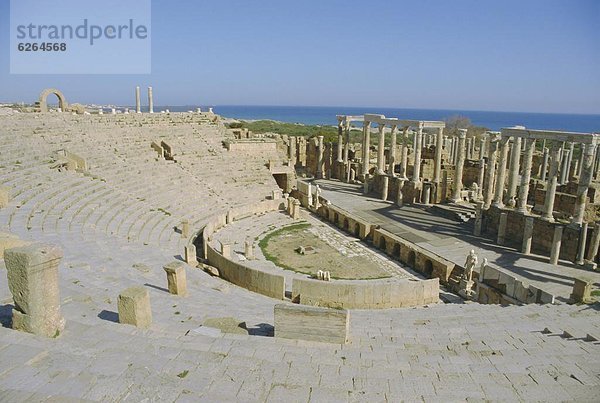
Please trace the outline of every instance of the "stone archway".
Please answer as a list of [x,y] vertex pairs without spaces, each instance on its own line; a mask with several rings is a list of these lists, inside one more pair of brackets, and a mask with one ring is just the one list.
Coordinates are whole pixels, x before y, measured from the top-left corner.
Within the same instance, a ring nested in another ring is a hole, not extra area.
[[48,112],[47,97],[52,94],[56,95],[58,99],[59,103],[59,107],[61,111],[65,112],[68,107],[68,104],[62,92],[54,88],[44,89],[40,95],[38,103],[39,105],[40,112]]

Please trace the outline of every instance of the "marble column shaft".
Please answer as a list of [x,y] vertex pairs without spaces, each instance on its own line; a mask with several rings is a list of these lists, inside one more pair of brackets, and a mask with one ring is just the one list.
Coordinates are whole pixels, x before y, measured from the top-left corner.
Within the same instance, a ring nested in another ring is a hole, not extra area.
[[408,152],[408,127],[404,127],[406,128],[403,128],[402,137],[402,149],[401,162],[400,175],[403,179],[407,179],[407,174]]
[[561,151],[561,147],[555,143],[552,148],[550,158],[551,159],[550,166],[549,176],[546,189],[546,194],[543,213],[542,214],[542,218],[550,221],[554,221],[553,212],[556,190],[558,182],[558,177]]
[[594,153],[597,147],[595,144],[588,144],[585,149],[585,153],[582,159],[582,172],[579,179],[579,184],[577,190],[576,200],[574,210],[572,222],[575,224],[581,224],[583,221],[587,200],[588,189],[592,181],[593,169],[593,163]]
[[370,132],[370,128],[371,122],[367,121],[364,121],[363,126],[363,133],[362,156],[362,172],[363,176],[368,174],[369,168],[369,164]]
[[377,165],[377,170],[378,174],[385,174],[385,125],[379,124],[378,131],[378,142]]
[[435,160],[433,179],[433,183],[439,184],[441,177],[441,166],[442,154],[443,132],[443,128],[438,128],[436,136]]
[[458,141],[457,146],[457,160],[455,174],[453,194],[452,201],[456,203],[462,201],[461,193],[463,186],[462,175],[463,177],[463,170],[465,159],[466,129],[459,129]]
[[527,203],[529,191],[533,156],[535,149],[536,139],[529,139],[523,158],[523,165],[521,173],[521,182],[519,187],[519,191],[517,207],[517,211],[523,213],[527,213]]
[[319,179],[323,178],[323,174],[324,154],[324,136],[318,136],[318,151],[317,168],[316,175],[317,179]]
[[514,207],[516,203],[516,195],[518,183],[519,175],[520,158],[521,150],[521,138],[516,136],[513,140],[511,151],[508,182],[508,190],[506,198],[506,202],[509,206]]
[[499,142],[500,137],[499,134],[494,134],[490,139],[486,171],[486,179],[484,195],[484,209],[490,208],[494,193],[494,188],[495,166],[498,152]]
[[343,152],[344,134],[344,130],[341,121],[338,125],[338,132],[337,153],[337,161],[339,162],[343,162]]
[[392,176],[396,175],[395,174],[396,157],[397,139],[397,126],[392,124],[391,129],[391,137],[389,153],[389,161],[388,174]]
[[509,147],[509,137],[505,137],[500,140],[499,162],[498,165],[498,171],[496,175],[495,194],[493,204],[496,207],[503,207],[503,196],[505,184],[507,163]]
[[141,113],[140,87],[138,86],[136,86],[135,96],[136,100],[136,113]]
[[421,155],[422,145],[423,128],[423,124],[424,123],[420,122],[417,130],[415,136],[415,146],[414,144],[415,152],[414,161],[413,178],[412,182],[416,183],[420,182]]
[[154,113],[154,110],[153,105],[154,107],[153,98],[153,91],[152,87],[148,87],[148,95],[149,109],[149,113]]

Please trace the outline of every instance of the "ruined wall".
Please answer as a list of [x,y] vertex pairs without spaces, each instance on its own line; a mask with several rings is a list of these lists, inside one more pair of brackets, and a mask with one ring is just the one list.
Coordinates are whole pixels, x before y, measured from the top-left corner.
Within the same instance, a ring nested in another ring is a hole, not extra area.
[[394,281],[380,281],[376,280],[360,281],[350,281],[338,280],[331,282],[309,279],[294,279],[292,285],[292,301],[307,305],[333,308],[356,309],[375,309],[420,306],[431,303],[437,303],[439,299],[439,279],[433,279],[421,281],[406,280]]

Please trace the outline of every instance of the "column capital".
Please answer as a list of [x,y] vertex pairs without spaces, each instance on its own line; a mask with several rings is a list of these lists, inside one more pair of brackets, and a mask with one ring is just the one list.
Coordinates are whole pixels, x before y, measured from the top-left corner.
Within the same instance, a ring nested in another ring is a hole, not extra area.
[[458,136],[461,140],[462,139],[466,138],[467,130],[468,129],[458,129]]

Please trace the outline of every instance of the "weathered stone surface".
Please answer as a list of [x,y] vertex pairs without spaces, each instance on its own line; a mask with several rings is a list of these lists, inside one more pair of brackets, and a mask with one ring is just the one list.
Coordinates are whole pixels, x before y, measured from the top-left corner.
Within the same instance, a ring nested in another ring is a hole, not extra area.
[[118,314],[120,323],[127,324],[142,328],[148,328],[152,322],[152,316],[149,293],[147,289],[141,286],[136,286],[125,289],[118,297]]
[[348,310],[339,310],[299,305],[279,304],[274,306],[275,330],[275,337],[332,343],[337,343],[344,344],[348,342],[349,334],[349,324],[350,316]]
[[197,251],[195,245],[191,244],[184,246],[184,259],[186,263],[194,267],[196,267],[198,263],[197,258]]
[[62,251],[56,246],[36,243],[30,245],[9,249],[3,253],[8,274],[8,285],[13,297],[15,308],[13,309],[12,324],[13,329],[20,330],[48,337],[57,337],[64,328],[65,321],[60,312],[60,301],[58,283],[58,266],[63,256]]
[[215,328],[220,330],[224,333],[228,333],[237,334],[247,335],[248,331],[245,322],[240,321],[232,317],[224,317],[220,318],[209,318],[204,321],[203,326]]
[[574,280],[573,291],[571,295],[571,300],[576,303],[585,303],[590,302],[591,298],[591,286],[592,282],[588,279],[575,278]]
[[29,242],[21,240],[18,236],[8,233],[0,232],[0,258],[4,256],[4,251],[7,249],[13,248],[25,245],[29,243]]
[[6,186],[0,186],[0,208],[3,208],[7,206],[11,199],[10,188]]
[[168,287],[169,292],[172,294],[183,296],[187,295],[187,291],[186,270],[185,271],[186,263],[179,261],[173,261],[163,267],[167,275]]

